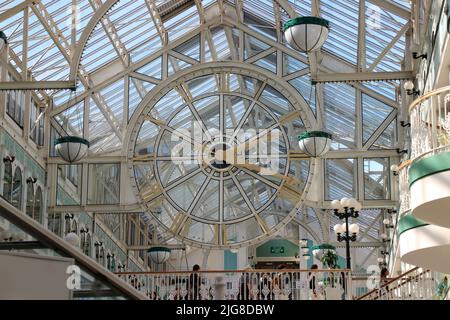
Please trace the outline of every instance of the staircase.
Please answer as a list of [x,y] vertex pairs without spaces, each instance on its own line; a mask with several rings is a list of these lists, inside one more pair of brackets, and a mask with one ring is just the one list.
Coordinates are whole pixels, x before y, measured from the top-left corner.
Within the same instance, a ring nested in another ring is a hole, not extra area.
[[385,284],[378,288],[358,298],[357,300],[436,300],[436,289],[439,282],[439,274],[417,267],[403,274],[396,278],[390,280]]
[[[147,298],[143,294],[116,276],[91,258],[86,256],[83,252],[62,239],[16,208],[0,197],[0,216],[4,218],[30,236],[36,240],[29,242],[7,243],[1,243],[0,250],[13,251],[40,249],[34,253],[35,260],[43,258],[38,252],[51,252],[74,262],[73,268],[77,268],[81,287],[72,289],[72,299],[123,299],[142,300]],[[27,258],[31,259],[34,257],[28,254]],[[39,292],[35,298],[39,300]],[[18,268],[16,272],[21,272]]]

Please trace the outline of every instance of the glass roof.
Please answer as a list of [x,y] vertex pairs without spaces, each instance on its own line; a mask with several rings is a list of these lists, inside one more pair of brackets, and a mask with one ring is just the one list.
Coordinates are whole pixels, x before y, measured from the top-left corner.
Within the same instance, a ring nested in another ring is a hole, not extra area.
[[[314,0],[271,1],[267,0],[194,1],[174,0],[158,1],[131,0],[117,2],[96,25],[83,51],[76,94],[53,90],[35,92],[43,102],[52,100],[52,125],[59,134],[83,135],[91,141],[90,155],[120,154],[129,126],[140,104],[146,97],[156,94],[164,84],[179,73],[209,62],[232,61],[252,65],[283,79],[304,98],[317,122],[336,136],[332,148],[335,152],[382,150],[396,149],[398,94],[400,83],[396,81],[367,83],[355,85],[350,83],[331,83],[315,86],[311,84],[310,63],[306,55],[295,51],[286,44],[281,30],[282,24],[295,15],[312,15]],[[405,35],[409,28],[408,14],[411,9],[409,0],[393,0],[388,7],[377,1],[365,1],[364,14],[360,14],[361,7],[358,0],[321,0],[318,13],[330,21],[331,29],[329,37],[320,54],[327,62],[328,72],[340,72],[343,64],[355,73],[358,68],[368,71],[400,71],[405,54]],[[24,11],[20,12],[0,21],[0,29],[8,35],[11,51],[9,61],[18,73],[22,73],[24,50],[28,45],[26,65],[34,80],[68,80],[72,53],[92,17],[103,1],[98,0],[76,0],[77,7],[72,11],[72,0],[43,0],[29,8],[28,33],[24,32]],[[350,156],[327,160],[328,200],[358,192],[357,184],[365,180],[353,174],[356,166],[364,165]],[[162,118],[180,102],[175,97],[196,96],[217,91],[220,82],[216,76],[202,76],[177,88],[162,103],[161,111],[153,116]],[[229,90],[257,94],[261,84],[252,77],[236,77],[229,80]],[[0,2],[0,14],[6,13],[22,1],[11,0]],[[286,126],[290,140],[295,140],[302,123]],[[145,139],[155,139],[157,130],[149,124],[143,130]],[[283,101],[269,95],[260,97],[273,104],[283,105]],[[236,115],[245,113],[246,103],[234,105]],[[207,109],[209,101],[198,100]],[[74,25],[72,17],[74,11],[76,17]]]

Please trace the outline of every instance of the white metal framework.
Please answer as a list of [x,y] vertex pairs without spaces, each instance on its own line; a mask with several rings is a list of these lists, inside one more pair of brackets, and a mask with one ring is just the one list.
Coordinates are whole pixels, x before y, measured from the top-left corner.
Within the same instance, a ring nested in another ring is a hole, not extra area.
[[[409,68],[410,57],[405,54],[412,41],[411,2],[400,0],[275,0],[194,0],[190,1],[114,0],[40,0],[36,1],[6,1],[0,4],[0,27],[8,36],[9,47],[2,55],[2,81],[9,77],[21,86],[35,84],[37,89],[24,95],[45,110],[45,130],[47,138],[41,151],[48,158],[49,188],[49,212],[142,213],[149,210],[138,193],[133,194],[130,184],[135,178],[135,145],[142,142],[146,146],[160,147],[164,130],[146,120],[154,129],[145,133],[145,142],[139,141],[144,116],[169,89],[173,89],[173,111],[186,104],[194,119],[202,116],[192,108],[197,94],[211,100],[211,108],[218,106],[217,117],[224,117],[225,96],[230,95],[232,85],[239,87],[230,97],[242,101],[239,107],[228,107],[233,128],[240,122],[236,114],[245,114],[249,104],[257,104],[261,97],[242,95],[266,82],[280,93],[275,99],[284,99],[302,113],[293,115],[293,121],[282,125],[287,146],[284,154],[296,153],[296,134],[306,129],[324,129],[336,136],[331,151],[310,168],[312,189],[302,206],[285,201],[275,225],[288,222],[287,216],[300,224],[313,239],[330,242],[330,226],[335,223],[332,216],[321,210],[329,208],[329,201],[346,196],[358,198],[367,209],[359,220],[362,228],[361,246],[367,246],[357,259],[360,267],[376,257],[385,209],[396,206],[398,195],[394,177],[389,170],[391,164],[398,163],[403,131],[396,125],[399,120],[401,81],[412,77]],[[53,155],[52,139],[65,135],[81,136],[92,143],[88,157],[74,167],[79,182],[73,187],[74,205],[58,205],[58,172],[65,164]],[[322,50],[308,57],[286,46],[281,25],[294,16],[310,14],[323,16],[331,22],[330,36]],[[263,111],[254,116],[256,122],[268,117],[279,123],[279,117],[290,116],[288,111],[275,114],[270,110],[279,102],[268,99],[259,106]],[[192,241],[198,244],[222,247],[233,245],[217,235],[218,240]],[[164,170],[179,170],[188,176],[178,184],[188,190],[195,188],[188,171],[179,167]],[[240,196],[232,199],[232,208],[252,201],[238,188]],[[63,85],[78,80],[76,93],[58,90]],[[309,181],[301,172],[290,172],[287,164],[283,171],[303,181]],[[210,89],[214,84],[219,88],[215,93],[219,102],[214,104]],[[299,236],[288,223],[285,232],[287,236]],[[264,236],[280,231],[269,224]],[[203,73],[203,77],[190,87],[188,81]],[[172,229],[174,216],[162,223]],[[30,106],[26,103],[24,108],[26,124]],[[257,220],[263,231],[268,223]],[[154,160],[162,160],[161,155],[154,154]],[[55,87],[46,87],[44,82],[52,83]],[[161,230],[165,239],[172,237]],[[249,238],[260,240],[259,234]],[[248,179],[263,179],[251,175]],[[159,183],[165,178],[159,174]]]

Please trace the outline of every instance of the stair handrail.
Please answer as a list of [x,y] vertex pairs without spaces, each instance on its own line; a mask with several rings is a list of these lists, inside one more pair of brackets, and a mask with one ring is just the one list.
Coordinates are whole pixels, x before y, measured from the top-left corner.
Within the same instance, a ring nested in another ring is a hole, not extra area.
[[[407,276],[407,275],[412,273],[420,269],[419,267],[416,267],[395,278],[391,279],[379,288],[374,289],[371,291],[356,299],[359,300],[365,300],[363,299],[371,295],[378,292],[387,287],[394,282],[402,279],[402,278]],[[427,272],[428,271],[425,271],[420,274]]]

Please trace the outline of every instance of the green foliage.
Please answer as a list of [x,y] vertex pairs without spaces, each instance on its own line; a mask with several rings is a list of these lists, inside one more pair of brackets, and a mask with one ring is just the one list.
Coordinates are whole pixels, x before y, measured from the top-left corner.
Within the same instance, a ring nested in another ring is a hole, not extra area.
[[331,250],[327,250],[323,255],[321,261],[325,267],[332,269],[338,269],[338,257],[335,253],[335,252]]

